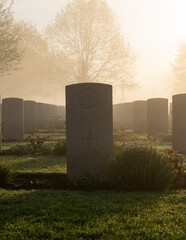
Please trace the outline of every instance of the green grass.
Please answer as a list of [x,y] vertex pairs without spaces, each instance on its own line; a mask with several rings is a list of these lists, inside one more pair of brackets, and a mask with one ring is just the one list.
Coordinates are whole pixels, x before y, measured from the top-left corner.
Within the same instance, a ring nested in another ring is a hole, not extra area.
[[[186,201],[186,191],[162,192],[122,192],[104,191],[86,192],[58,190],[22,190],[16,191],[0,189],[0,240],[36,240],[41,239],[45,240],[82,239],[93,239],[126,240],[130,239],[147,240],[163,240],[161,239],[179,240],[186,239],[186,211],[185,207]],[[8,164],[14,173],[19,173],[23,176],[28,176],[28,180],[35,175],[42,176],[53,179],[53,176],[61,178],[66,172],[66,157],[49,155],[51,156],[0,156],[0,162]],[[58,133],[54,132],[50,140],[46,144],[54,144],[60,139],[65,138],[65,132]],[[158,147],[163,150],[171,147],[171,143],[161,143]],[[3,149],[7,149],[18,142],[12,143],[3,143]],[[47,134],[43,129],[42,134]]]
[[168,239],[177,240],[186,239],[185,228],[186,225],[185,218],[186,191],[166,193],[145,192],[137,193],[107,192],[88,192],[66,191],[44,190],[20,191],[14,191],[0,190],[0,240],[41,239],[47,240],[76,239],[132,239],[148,239],[146,240]]
[[66,157],[62,156],[55,156],[51,155],[49,156],[0,156],[0,161],[1,163],[5,163],[9,166],[14,173],[66,173]]

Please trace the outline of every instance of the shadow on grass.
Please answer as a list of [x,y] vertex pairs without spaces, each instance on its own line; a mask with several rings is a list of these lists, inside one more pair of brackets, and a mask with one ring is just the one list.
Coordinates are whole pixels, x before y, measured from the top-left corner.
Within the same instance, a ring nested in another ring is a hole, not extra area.
[[9,189],[15,190],[22,189],[30,190],[33,189],[69,189],[70,187],[69,182],[67,178],[67,174],[63,173],[34,173],[27,172],[23,173],[16,173],[12,184],[6,187]]
[[[11,193],[4,190],[0,192],[2,197],[0,199],[0,218],[1,216],[0,236],[8,237],[0,239],[95,239],[184,239],[184,224],[183,226],[184,217],[183,210],[184,198],[181,193],[145,192],[134,193],[114,192],[100,192],[57,191],[51,190],[21,191],[15,191]],[[172,215],[170,218],[170,211]]]

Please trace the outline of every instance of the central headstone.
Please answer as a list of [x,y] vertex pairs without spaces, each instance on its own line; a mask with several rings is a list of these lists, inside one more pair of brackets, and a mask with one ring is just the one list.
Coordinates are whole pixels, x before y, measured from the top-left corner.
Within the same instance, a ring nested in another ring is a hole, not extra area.
[[112,86],[106,84],[90,83],[78,84],[70,85],[66,87],[66,116],[67,138],[67,174],[69,178],[83,175],[87,173],[95,174],[106,178],[108,174],[109,161],[113,151],[113,135],[112,112]]

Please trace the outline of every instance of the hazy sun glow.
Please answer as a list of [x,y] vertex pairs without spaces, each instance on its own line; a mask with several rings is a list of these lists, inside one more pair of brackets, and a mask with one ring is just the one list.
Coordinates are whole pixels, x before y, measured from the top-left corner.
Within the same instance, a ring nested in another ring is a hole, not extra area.
[[[108,0],[108,2],[117,14],[125,37],[128,39],[132,47],[137,54],[138,58],[137,65],[137,74],[136,79],[142,87],[133,92],[127,92],[126,97],[127,101],[161,96],[170,98],[171,94],[170,84],[172,77],[170,66],[171,62],[174,58],[177,42],[186,37],[186,0]],[[31,21],[37,25],[40,29],[55,17],[57,11],[69,1],[67,0],[34,0],[30,1],[20,0],[15,0],[15,16],[17,20],[23,19],[26,21]]]

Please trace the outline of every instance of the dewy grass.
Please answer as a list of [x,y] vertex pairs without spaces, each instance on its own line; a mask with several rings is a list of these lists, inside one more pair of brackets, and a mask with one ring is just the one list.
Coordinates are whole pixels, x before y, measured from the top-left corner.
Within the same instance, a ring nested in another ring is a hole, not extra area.
[[[16,191],[12,191],[0,189],[0,240],[21,240],[19,239],[29,240],[44,239],[42,240],[81,239],[98,239],[102,240],[109,239],[119,239],[131,240],[135,239],[142,240],[146,239],[151,240],[162,239],[179,240],[186,239],[185,227],[186,223],[185,217],[186,213],[185,207],[186,201],[186,191],[162,192],[136,192],[130,193],[122,192],[104,191],[86,192],[54,190],[35,190],[29,191],[22,190]],[[0,156],[0,162],[8,164],[13,172],[27,175],[36,174],[54,175],[66,173],[66,157],[49,155],[51,156]],[[3,143],[4,146],[9,147],[18,143]]]
[[139,239],[143,240],[160,239],[179,240],[186,239],[185,224],[185,218],[186,212],[185,208],[186,200],[186,191],[181,191],[165,193],[157,192],[139,192],[130,193],[114,192],[89,192],[67,191],[44,190],[22,191],[14,191],[0,190],[0,240],[40,239],[46,239],[50,240],[63,239],[110,239],[114,240],[126,239]]
[[26,173],[26,172],[30,173],[34,172],[35,173],[66,173],[66,157],[62,156],[55,156],[52,155],[48,156],[0,156],[0,162],[8,164],[11,168],[11,170],[15,173]]

